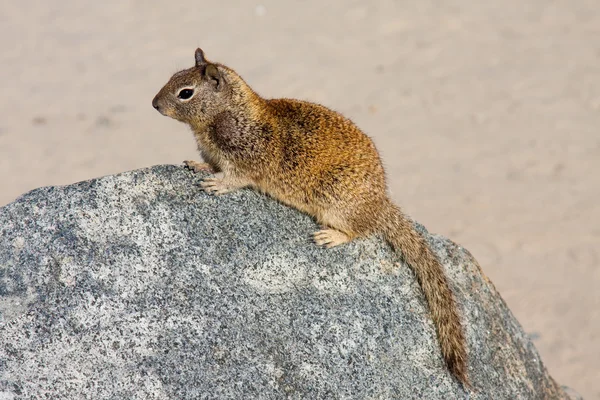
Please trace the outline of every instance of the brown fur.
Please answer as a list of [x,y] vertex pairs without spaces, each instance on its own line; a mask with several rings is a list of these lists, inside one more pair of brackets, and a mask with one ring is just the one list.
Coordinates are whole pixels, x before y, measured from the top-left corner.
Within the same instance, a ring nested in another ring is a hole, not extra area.
[[[371,139],[346,117],[320,105],[289,99],[262,99],[234,71],[223,65],[209,62],[198,48],[195,66],[174,75],[153,99],[153,106],[163,114],[189,124],[193,131],[203,158],[212,169],[222,173],[222,177],[206,178],[201,185],[209,193],[221,194],[244,187],[252,187],[312,216],[326,228],[315,233],[315,242],[330,247],[379,232],[414,270],[427,300],[438,335],[443,356],[450,370],[463,384],[468,385],[466,344],[454,298],[442,266],[423,238],[401,211],[388,197],[384,172],[379,155]],[[177,98],[182,88],[193,88],[194,94],[188,101]],[[196,170],[206,169],[206,164],[188,161],[187,165]]]

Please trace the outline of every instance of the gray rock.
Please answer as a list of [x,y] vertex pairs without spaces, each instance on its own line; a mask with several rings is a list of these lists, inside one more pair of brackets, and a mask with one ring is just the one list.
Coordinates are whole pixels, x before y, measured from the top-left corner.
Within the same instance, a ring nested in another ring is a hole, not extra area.
[[431,235],[418,225],[444,263],[465,320],[470,354],[470,373],[476,392],[465,392],[445,368],[423,295],[412,272],[377,238],[364,239],[329,250],[317,248],[309,239],[318,226],[308,217],[249,190],[219,197],[208,196],[197,188],[201,177],[176,166],[158,166],[70,185],[36,189],[0,210],[0,399],[43,398],[68,399],[380,399],[544,399],[569,398],[548,374],[534,346],[469,252],[441,236]]

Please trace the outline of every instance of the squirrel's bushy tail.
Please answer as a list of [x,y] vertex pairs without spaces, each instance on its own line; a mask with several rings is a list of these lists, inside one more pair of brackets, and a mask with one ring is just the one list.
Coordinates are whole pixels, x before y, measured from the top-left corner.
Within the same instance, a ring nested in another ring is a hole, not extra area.
[[390,202],[385,210],[381,227],[383,236],[390,244],[396,252],[400,252],[405,261],[411,266],[424,293],[435,326],[443,357],[449,369],[464,386],[470,387],[467,371],[467,357],[466,342],[455,300],[442,266],[424,238],[417,232],[412,222],[404,216],[400,208]]

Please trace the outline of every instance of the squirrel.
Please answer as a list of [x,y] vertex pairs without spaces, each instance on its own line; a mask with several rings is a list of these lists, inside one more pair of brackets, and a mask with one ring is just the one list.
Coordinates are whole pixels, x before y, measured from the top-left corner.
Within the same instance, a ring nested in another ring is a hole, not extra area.
[[196,172],[207,171],[219,173],[203,180],[200,185],[206,193],[219,195],[249,186],[315,218],[322,228],[314,234],[315,244],[329,248],[345,243],[355,238],[379,233],[412,268],[423,291],[433,319],[444,360],[451,373],[466,387],[470,387],[467,370],[467,347],[458,309],[442,265],[412,223],[388,196],[385,175],[380,157],[372,140],[351,121],[339,113],[318,104],[292,99],[266,99],[257,94],[234,70],[222,64],[209,61],[199,47],[195,52],[195,66],[174,74],[152,101],[152,106],[162,114],[187,124],[191,127],[204,162],[184,161],[186,167]]

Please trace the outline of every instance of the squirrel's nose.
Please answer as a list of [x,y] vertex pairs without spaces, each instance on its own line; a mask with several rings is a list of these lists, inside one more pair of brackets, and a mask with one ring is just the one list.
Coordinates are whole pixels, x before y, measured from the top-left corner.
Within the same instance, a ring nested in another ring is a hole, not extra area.
[[152,106],[157,110],[159,110],[158,99],[155,97],[152,102]]

